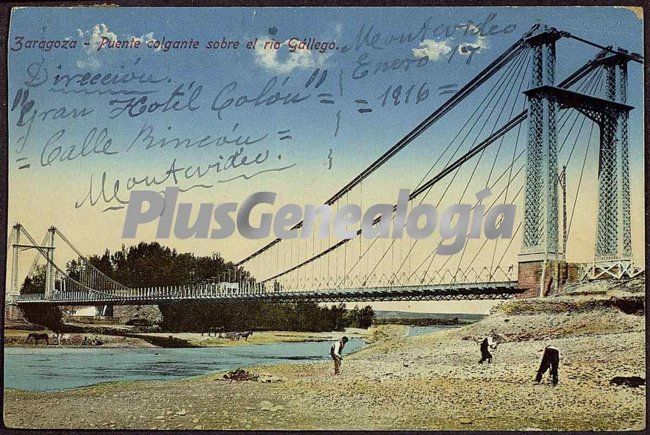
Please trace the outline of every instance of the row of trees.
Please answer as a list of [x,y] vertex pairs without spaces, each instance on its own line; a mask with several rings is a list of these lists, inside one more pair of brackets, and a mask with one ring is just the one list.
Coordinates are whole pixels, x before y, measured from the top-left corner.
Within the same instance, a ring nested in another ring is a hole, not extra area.
[[344,304],[334,305],[330,307],[320,306],[315,303],[308,302],[293,304],[276,304],[257,301],[255,302],[202,302],[162,303],[159,307],[163,315],[163,322],[160,326],[166,330],[177,332],[185,331],[204,332],[221,327],[228,331],[258,330],[317,331],[340,331],[347,327],[368,328],[372,323],[374,316],[374,312],[370,306],[348,310]]
[[[220,326],[230,330],[254,329],[259,330],[287,330],[310,331],[341,330],[346,327],[368,328],[372,323],[375,314],[370,306],[349,310],[342,304],[326,307],[313,303],[285,304],[274,304],[262,302],[230,302],[224,303],[178,302],[159,304],[163,319],[162,328],[172,331],[203,331]],[[88,262],[112,279],[129,287],[140,287],[195,284],[227,275],[237,276],[238,280],[253,280],[249,272],[226,261],[217,253],[207,256],[197,256],[191,253],[180,253],[156,242],[148,243],[142,242],[137,245],[122,248],[114,253],[107,250],[101,255],[94,255],[88,258]],[[45,281],[45,266],[40,266],[23,284],[21,293],[43,293]],[[82,260],[73,260],[67,263],[66,272],[73,279],[80,280],[87,266]]]
[[[141,243],[127,248],[123,245],[119,251],[112,253],[107,249],[102,255],[93,255],[87,258],[88,262],[103,273],[118,282],[128,287],[162,286],[173,285],[194,284],[229,274],[236,276],[240,279],[250,279],[250,274],[241,267],[235,267],[233,263],[227,262],[218,254],[214,253],[210,256],[196,256],[190,253],[180,253],[175,250],[163,246],[156,242],[150,243]],[[38,293],[43,293],[45,286],[45,265],[38,265],[31,276],[26,278],[21,288],[21,294]],[[84,261],[80,259],[69,261],[66,266],[66,274],[76,280],[80,280],[84,271],[88,267]]]
[[[175,250],[161,245],[157,242],[148,243],[142,242],[137,245],[128,247],[122,246],[121,250],[112,253],[107,249],[102,256],[94,255],[88,258],[90,263],[105,274],[120,283],[129,287],[159,286],[193,284],[221,277],[228,274],[236,276],[240,279],[251,279],[250,274],[243,268],[237,267],[231,262],[227,262],[217,253],[207,256],[197,256],[191,253],[180,253]],[[78,279],[84,267],[83,261],[73,260],[67,264],[67,272],[73,279]]]

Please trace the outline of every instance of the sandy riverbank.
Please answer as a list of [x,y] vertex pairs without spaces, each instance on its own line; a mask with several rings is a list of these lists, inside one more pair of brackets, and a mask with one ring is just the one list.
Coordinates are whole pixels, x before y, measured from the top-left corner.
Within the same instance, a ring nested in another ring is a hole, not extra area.
[[[467,327],[414,337],[404,337],[403,331],[374,335],[382,338],[359,352],[344,359],[342,376],[333,377],[329,363],[290,364],[248,368],[270,382],[224,382],[220,373],[180,381],[116,383],[54,393],[34,393],[7,391],[5,397],[5,424],[11,427],[36,428],[211,429],[494,429],[562,429],[567,430],[644,429],[646,386],[634,388],[609,384],[612,378],[618,376],[645,376],[645,333],[643,316],[624,312],[607,302],[611,295],[568,296],[540,301],[505,302],[488,318]],[[563,352],[559,385],[553,388],[546,379],[540,386],[532,383],[544,346],[553,343]],[[475,340],[494,329],[509,340],[500,345],[492,365],[478,365],[479,349]]]
[[[128,336],[93,332],[91,328],[87,328],[88,332],[84,333],[66,333],[61,347],[94,347],[90,345],[85,346],[81,344],[85,336],[91,341],[96,339],[102,342],[102,347],[119,348],[145,348],[167,346],[171,340],[179,347],[215,347],[238,346],[250,344],[269,344],[287,342],[329,341],[336,340],[345,335],[351,338],[371,339],[371,332],[363,329],[349,328],[344,332],[305,332],[283,331],[255,331],[247,340],[243,339],[239,340],[206,335],[198,333],[170,333],[166,332],[154,333],[144,333],[124,331]],[[5,347],[28,347],[33,348],[46,346],[42,341],[38,346],[32,341],[26,342],[28,334],[32,332],[47,333],[50,337],[50,346],[58,346],[55,337],[55,333],[49,330],[35,331],[12,329],[5,329]]]
[[219,338],[213,335],[209,337],[207,334],[193,333],[143,333],[138,335],[142,337],[156,337],[163,338],[171,336],[177,339],[185,341],[193,346],[200,347],[213,347],[236,346],[251,344],[269,344],[286,342],[330,341],[339,339],[345,335],[351,338],[367,338],[371,335],[367,330],[354,328],[349,328],[344,332],[305,332],[283,331],[256,331],[246,339],[239,339]]

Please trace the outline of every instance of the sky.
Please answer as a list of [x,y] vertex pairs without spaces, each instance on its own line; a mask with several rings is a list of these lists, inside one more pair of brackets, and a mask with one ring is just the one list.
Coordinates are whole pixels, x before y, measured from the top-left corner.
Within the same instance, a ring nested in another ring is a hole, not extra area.
[[[19,221],[39,240],[51,224],[58,228],[86,255],[155,238],[156,224],[140,226],[136,240],[121,238],[130,189],[144,189],[155,180],[154,191],[175,185],[184,190],[178,201],[194,204],[195,214],[200,203],[240,202],[258,190],[278,192],[276,209],[283,204],[320,204],[442,104],[452,92],[462,86],[535,24],[543,23],[602,44],[642,53],[642,20],[633,10],[606,7],[498,8],[163,8],[16,8],[12,11],[9,44],[9,225]],[[343,199],[349,203],[394,202],[400,188],[413,189],[426,173],[445,147],[481,103],[479,92],[423,134],[358,189]],[[560,158],[575,158],[568,173],[569,205],[573,202],[581,172],[585,174],[578,207],[571,208],[574,225],[567,250],[571,261],[589,261],[593,255],[596,200],[597,140],[587,148],[588,124],[578,135],[574,129],[576,157],[566,149]],[[642,66],[630,63],[628,104],[638,107],[629,114],[634,256],[640,264],[643,258],[643,165]],[[272,239],[250,241],[236,234],[224,240],[180,239],[173,236],[159,242],[201,256],[216,252],[235,262]],[[557,78],[566,77],[599,50],[565,38],[557,45]],[[483,182],[474,182],[474,173],[467,166],[454,183],[435,188],[428,200],[439,199],[447,186],[455,200],[472,201]],[[485,312],[488,303],[426,303],[375,304],[388,309]],[[300,256],[277,257],[249,267],[261,276]],[[197,40],[198,49],[156,49],[158,43]],[[492,179],[491,164],[477,165],[476,178]],[[105,48],[100,44],[139,41],[140,48]],[[514,263],[520,242],[517,238],[505,260]],[[495,159],[495,174],[507,168],[508,159]],[[310,49],[290,50],[296,41],[311,43]],[[503,153],[514,150],[515,138],[504,141]],[[67,261],[72,254],[60,248],[56,259]],[[176,180],[167,173],[172,166],[183,169]],[[175,137],[195,145],[175,147]],[[399,260],[380,266],[393,272]],[[587,154],[585,169],[580,172],[582,152]],[[164,106],[174,91],[183,94]],[[499,107],[488,102],[487,116]],[[313,46],[315,41],[326,47],[322,52]],[[279,48],[264,48],[264,43],[276,43]],[[496,151],[491,149],[485,156],[487,163]],[[226,162],[235,154],[236,168]],[[357,251],[364,250],[366,241],[360,241]],[[522,80],[527,81],[522,57]],[[520,104],[516,92],[510,101]]]

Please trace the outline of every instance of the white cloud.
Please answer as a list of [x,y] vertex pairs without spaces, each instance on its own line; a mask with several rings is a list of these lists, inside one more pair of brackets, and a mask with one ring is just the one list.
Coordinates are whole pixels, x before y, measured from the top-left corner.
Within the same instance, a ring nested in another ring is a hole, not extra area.
[[88,57],[79,59],[76,63],[78,68],[83,69],[97,70],[101,66],[101,62],[98,57],[97,47],[99,47],[103,37],[104,37],[111,41],[117,41],[117,36],[115,33],[111,32],[106,24],[101,23],[93,26],[91,30],[76,29],[77,35],[82,41],[85,44],[84,47]]
[[[150,32],[138,37],[133,37],[134,40],[140,41],[141,44],[146,44],[151,41],[157,41],[157,40],[154,36],[154,32]],[[160,45],[156,48],[152,48],[153,51],[157,52],[161,51],[162,47],[162,45]],[[131,37],[127,35],[126,39],[130,40]]]
[[[265,42],[270,41],[267,39],[258,39],[258,46],[255,51],[256,62],[261,66],[271,72],[282,74],[287,74],[296,69],[312,69],[323,65],[330,53],[319,54],[321,53],[315,53],[310,50],[297,50],[290,52],[288,46],[288,40],[281,44],[280,49],[263,49]],[[279,59],[281,54],[287,57],[283,60]]]
[[96,24],[91,30],[87,31],[82,31],[81,29],[77,29],[77,33],[80,38],[88,38],[88,42],[89,44],[85,46],[86,52],[90,53],[96,51],[100,44],[103,36],[112,42],[117,40],[117,35],[109,30],[108,26],[102,23],[100,24]]
[[487,47],[487,41],[485,37],[480,34],[480,30],[476,25],[472,25],[468,28],[475,32],[476,38],[474,41],[460,44],[458,48],[459,54],[464,55],[470,55],[472,52],[479,53],[483,52]]
[[461,55],[469,55],[483,52],[488,46],[486,38],[480,34],[480,29],[476,26],[472,24],[468,28],[476,38],[471,41],[459,42],[455,42],[453,37],[440,41],[429,39],[422,41],[417,48],[412,49],[413,56],[417,58],[428,56],[431,61],[436,61],[455,50]]
[[434,61],[438,60],[441,57],[448,54],[452,51],[452,47],[449,45],[448,40],[439,41],[433,40],[427,39],[429,40],[424,40],[420,43],[418,48],[413,48],[412,50],[414,57],[420,58],[427,57],[431,60]]
[[87,69],[95,71],[98,70],[101,64],[99,60],[94,56],[91,55],[86,58],[84,58],[77,60],[76,64],[78,68],[83,69]]
[[[97,70],[101,65],[100,54],[103,50],[98,52],[97,49],[100,45],[103,37],[112,42],[117,41],[118,37],[116,33],[112,32],[106,24],[101,23],[95,25],[89,30],[76,29],[77,36],[82,40],[82,43],[88,43],[84,47],[88,56],[80,59],[76,62],[77,68],[84,69]],[[151,40],[155,40],[153,31],[138,37],[124,34],[121,40],[130,40],[132,38],[146,44]],[[160,51],[160,48],[153,50]]]

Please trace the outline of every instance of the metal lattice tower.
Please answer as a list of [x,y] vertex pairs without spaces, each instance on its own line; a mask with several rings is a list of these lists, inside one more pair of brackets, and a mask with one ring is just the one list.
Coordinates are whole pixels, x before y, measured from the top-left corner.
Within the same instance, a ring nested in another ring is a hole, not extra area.
[[[617,142],[618,118],[612,113],[607,113],[601,118],[600,129],[600,140],[598,182],[598,208],[597,231],[595,257],[599,260],[610,260],[617,258],[618,244],[618,199],[619,195],[618,188],[618,169]],[[616,70],[614,65],[606,65],[606,98],[611,101],[616,101]]]
[[[533,52],[533,62],[530,87],[525,93],[528,97],[529,127],[524,208],[524,230],[520,264],[520,280],[529,288],[539,287],[539,295],[544,295],[551,283],[557,291],[560,278],[557,265],[565,260],[565,252],[560,252],[558,216],[557,137],[556,112],[563,109],[575,109],[599,125],[600,141],[598,171],[598,209],[596,235],[595,260],[588,273],[591,279],[606,276],[619,278],[633,274],[631,237],[628,132],[628,116],[632,107],[627,105],[627,64],[633,57],[620,48],[616,53],[609,48],[610,55],[600,56],[591,68],[602,67],[605,71],[605,96],[597,97],[554,86],[555,42],[567,33],[545,27],[541,32],[528,38],[527,42]],[[545,277],[548,261],[557,262],[549,265],[554,276]],[[541,264],[541,280],[538,267],[534,263]]]
[[[629,170],[628,129],[629,110],[620,110],[613,106],[607,108],[600,118],[600,144],[598,182],[599,203],[595,258],[595,262],[630,260],[632,255],[631,238]],[[612,55],[601,61],[606,72],[606,86],[605,91],[607,100],[625,105],[627,98],[627,57],[622,55]]]
[[[622,233],[622,244],[621,251],[624,259],[631,259],[632,255],[631,232],[630,207],[630,186],[628,136],[628,121],[629,113],[625,112],[621,114],[620,123],[620,139],[619,143],[621,168],[620,177],[620,195],[621,201],[620,205],[621,211]],[[627,62],[619,63],[620,83],[620,103],[627,104]]]
[[18,276],[18,262],[20,250],[19,244],[21,243],[21,225],[17,223],[13,228],[14,236],[15,238],[12,245],[12,260],[11,283],[11,288],[10,295],[15,296],[19,295]]
[[52,248],[47,250],[46,275],[45,290],[45,298],[51,298],[54,292],[55,286],[55,276],[56,272],[54,267],[54,263],[55,235],[56,229],[53,227],[49,227],[48,232],[47,238],[48,246]]
[[562,36],[559,32],[545,28],[543,32],[529,38],[528,43],[531,47],[533,54],[530,89],[541,91],[529,94],[528,103],[529,120],[524,209],[524,227],[522,253],[523,259],[536,260],[547,258],[557,258],[559,252],[558,233],[557,145],[557,128],[556,123],[557,105],[553,94],[544,91],[545,87],[553,87],[555,79],[555,41]]

